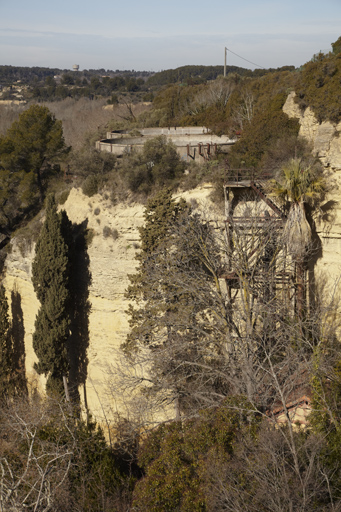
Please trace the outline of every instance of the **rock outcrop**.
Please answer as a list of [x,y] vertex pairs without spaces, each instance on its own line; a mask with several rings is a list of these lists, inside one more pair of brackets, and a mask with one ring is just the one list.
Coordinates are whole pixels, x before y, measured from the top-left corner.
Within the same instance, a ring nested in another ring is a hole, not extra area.
[[321,123],[318,122],[313,112],[309,107],[303,112],[295,102],[295,92],[291,92],[288,97],[282,110],[290,117],[298,118],[300,125],[300,129],[299,134],[311,142],[315,153],[320,159],[324,166],[334,171],[341,171],[341,123],[335,124],[328,121]]
[[298,118],[300,125],[299,135],[306,138],[312,145],[314,152],[319,158],[326,169],[330,170],[331,190],[322,208],[320,219],[317,225],[318,234],[322,244],[316,267],[316,273],[322,272],[327,278],[331,286],[339,281],[341,269],[340,263],[341,251],[341,137],[339,136],[341,132],[341,123],[335,124],[328,122],[318,123],[313,111],[308,107],[305,111],[301,110],[294,100],[296,94],[292,91],[289,95],[283,109],[288,116]]
[[[92,279],[89,298],[91,305],[89,320],[90,342],[88,352],[88,378],[86,384],[87,403],[91,411],[99,421],[110,418],[116,406],[114,394],[107,394],[108,366],[116,360],[120,344],[124,341],[128,330],[128,320],[126,312],[128,304],[124,294],[129,283],[128,275],[134,273],[136,266],[135,254],[139,246],[139,228],[143,223],[144,206],[140,204],[112,204],[109,199],[97,195],[91,198],[85,197],[79,189],[74,188],[63,206],[72,222],[80,224],[85,222],[94,235],[88,250]],[[338,136],[341,126],[328,123],[319,124],[309,108],[303,114],[294,101],[293,94],[290,94],[283,110],[290,116],[298,117],[301,126],[300,134],[312,142],[314,149],[325,166],[332,170],[333,189],[324,206],[323,219],[318,225],[318,235],[322,243],[317,259],[316,272],[323,271],[331,284],[338,281],[340,274],[341,240],[341,210],[339,185],[341,185],[341,140]],[[14,290],[21,299],[20,306],[22,313],[25,332],[26,374],[31,387],[44,388],[44,379],[36,374],[33,368],[36,358],[32,345],[35,317],[39,307],[31,281],[31,267],[34,256],[34,245],[14,237],[11,242],[11,252],[7,255],[5,284],[9,299]],[[214,205],[207,199],[212,186],[208,186],[181,194],[184,198],[212,210]]]
[[[91,306],[89,321],[88,377],[86,384],[87,403],[92,413],[100,421],[104,421],[104,415],[109,419],[116,406],[114,396],[108,394],[107,384],[109,364],[117,360],[118,350],[128,331],[128,318],[126,313],[128,302],[124,295],[129,282],[128,275],[134,273],[136,266],[135,254],[139,246],[139,227],[143,225],[144,206],[140,204],[121,204],[113,205],[110,200],[98,195],[90,198],[74,187],[62,208],[67,212],[68,216],[73,223],[80,224],[85,222],[93,237],[88,249],[92,279],[89,291],[89,299]],[[14,237],[11,242],[11,250],[6,259],[5,287],[10,301],[12,291],[16,290],[20,297],[25,332],[26,372],[30,387],[44,389],[44,378],[37,375],[33,368],[36,358],[32,345],[35,317],[40,305],[35,295],[31,280],[31,270],[35,246],[27,241]],[[195,199],[197,203],[202,205],[208,202],[207,197],[212,187],[208,185],[194,191],[189,191],[181,196],[188,200]],[[83,389],[79,390],[83,399]]]

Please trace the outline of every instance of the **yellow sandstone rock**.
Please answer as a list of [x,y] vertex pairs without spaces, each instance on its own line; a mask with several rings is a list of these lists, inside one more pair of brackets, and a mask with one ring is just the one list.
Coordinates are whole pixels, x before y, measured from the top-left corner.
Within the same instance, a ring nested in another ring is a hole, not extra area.
[[[129,283],[128,275],[134,273],[136,266],[135,254],[139,246],[139,227],[143,225],[144,206],[140,204],[121,204],[113,205],[98,194],[90,198],[74,187],[62,209],[66,210],[68,216],[73,223],[81,223],[87,220],[87,227],[95,232],[88,251],[92,278],[89,298],[91,305],[89,321],[90,341],[88,352],[88,377],[86,385],[87,404],[92,414],[101,422],[110,418],[117,405],[114,401],[117,397],[108,395],[107,383],[109,365],[117,360],[118,349],[125,339],[128,329],[128,318],[126,313],[128,302],[123,295]],[[35,318],[40,305],[35,295],[31,279],[31,268],[34,255],[34,247],[27,243],[25,248],[15,237],[11,240],[12,249],[6,260],[6,269],[5,284],[9,301],[14,288],[20,293],[25,332],[26,366],[26,374],[29,380],[29,386],[43,391],[45,386],[45,378],[37,375],[33,368],[33,364],[37,360],[32,345]],[[180,195],[188,200],[196,199],[203,208],[207,197],[212,187],[208,185]],[[104,236],[103,231],[105,227],[118,231],[114,236]],[[83,389],[79,390],[83,400]],[[212,210],[213,204],[208,207]]]

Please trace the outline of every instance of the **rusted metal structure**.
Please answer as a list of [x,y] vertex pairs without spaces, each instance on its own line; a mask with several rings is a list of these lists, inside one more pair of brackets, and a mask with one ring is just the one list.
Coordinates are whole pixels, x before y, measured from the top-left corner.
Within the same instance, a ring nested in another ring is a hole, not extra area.
[[[274,295],[276,288],[280,288],[287,296],[288,301],[295,299],[294,277],[291,269],[285,263],[286,256],[282,236],[283,230],[286,220],[286,214],[267,193],[267,185],[271,176],[264,173],[257,173],[252,169],[230,169],[225,172],[224,186],[226,235],[227,243],[226,266],[221,277],[225,279],[229,299],[233,288],[237,290],[242,287],[241,280],[251,283],[249,288],[259,300],[266,301]],[[237,247],[236,237],[241,235],[244,239],[243,246]],[[244,254],[236,254],[238,250]],[[243,258],[244,264],[240,264]]]

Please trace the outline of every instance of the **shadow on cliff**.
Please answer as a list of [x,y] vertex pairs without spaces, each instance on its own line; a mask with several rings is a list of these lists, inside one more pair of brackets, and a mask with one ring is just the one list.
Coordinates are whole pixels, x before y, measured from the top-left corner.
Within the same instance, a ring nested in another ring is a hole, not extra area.
[[70,287],[72,291],[70,299],[71,303],[70,312],[71,323],[70,327],[71,333],[68,345],[68,350],[70,367],[69,374],[69,388],[71,400],[76,404],[80,402],[79,387],[83,385],[84,393],[84,402],[87,410],[86,389],[85,385],[87,376],[88,358],[87,353],[89,345],[89,316],[91,309],[91,305],[89,299],[89,288],[92,278],[90,270],[90,262],[87,250],[87,237],[88,231],[87,227],[88,221],[86,220],[80,224],[72,224],[74,242],[72,260],[72,267]]
[[[308,271],[308,283],[309,303],[311,311],[314,311],[316,304],[317,283],[316,282],[315,270],[318,260],[323,257],[323,246],[322,241],[318,233],[315,222],[313,218],[313,213],[311,208],[307,207],[306,212],[308,222],[311,228],[312,235],[310,251],[309,252],[306,263],[306,267]],[[330,200],[320,206],[320,221],[323,226],[323,232],[328,235],[329,235],[336,218],[336,209],[338,205],[338,201]]]
[[21,296],[17,289],[13,289],[11,293],[11,313],[12,319],[10,331],[10,335],[12,343],[12,359],[14,370],[14,392],[18,395],[27,394],[27,390],[25,366],[25,344],[24,342],[25,334],[23,312],[21,304]]

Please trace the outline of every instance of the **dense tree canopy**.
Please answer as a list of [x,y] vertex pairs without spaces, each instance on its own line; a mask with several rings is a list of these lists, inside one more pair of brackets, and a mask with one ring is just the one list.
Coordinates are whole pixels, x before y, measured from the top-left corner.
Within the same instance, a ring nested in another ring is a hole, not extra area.
[[126,156],[122,165],[130,190],[147,194],[156,189],[157,190],[165,186],[173,185],[179,182],[187,165],[181,159],[173,143],[167,140],[163,134],[147,141],[143,147],[142,153],[134,154],[130,156]]
[[337,123],[341,120],[341,94],[340,90],[341,62],[340,44],[339,40],[334,43],[333,52],[327,55],[320,54],[314,59],[304,65],[301,72],[298,76],[298,83],[295,89],[296,93],[296,99],[300,107],[304,109],[309,106],[313,111],[319,123],[327,120]]
[[291,137],[297,137],[299,129],[299,122],[295,119],[291,119],[281,110],[286,98],[286,94],[278,94],[271,99],[265,108],[258,108],[258,110],[253,116],[251,121],[245,125],[242,136],[233,147],[230,153],[229,157],[232,167],[250,167],[261,168],[262,162],[268,151],[276,145],[277,141]]
[[0,162],[1,168],[5,171],[9,171],[14,174],[22,172],[33,175],[41,197],[43,196],[44,186],[42,179],[43,169],[49,167],[56,157],[59,157],[67,151],[64,140],[62,125],[61,121],[56,120],[54,116],[47,107],[36,105],[32,105],[19,116],[19,120],[14,122],[4,137],[0,138]]

